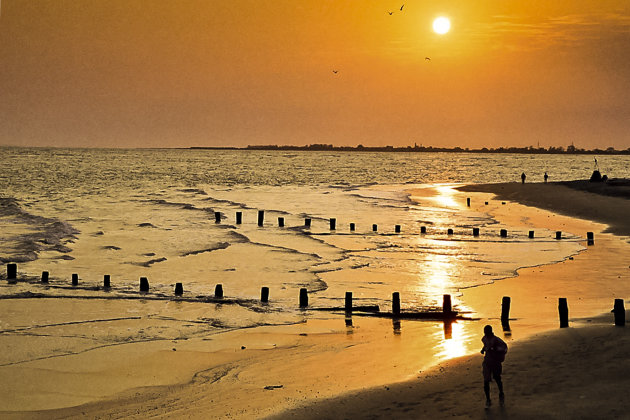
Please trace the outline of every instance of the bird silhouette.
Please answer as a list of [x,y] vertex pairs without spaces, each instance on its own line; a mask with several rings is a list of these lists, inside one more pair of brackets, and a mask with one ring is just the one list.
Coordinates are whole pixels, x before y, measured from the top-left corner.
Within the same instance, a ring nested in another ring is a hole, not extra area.
[[393,15],[393,12],[389,11],[391,12],[388,12],[389,15]]
[[400,11],[402,11],[404,6],[404,4],[400,7]]
[[336,74],[340,71],[337,70],[332,70],[333,73]]
[[432,60],[428,57],[425,57],[425,61],[430,61]]

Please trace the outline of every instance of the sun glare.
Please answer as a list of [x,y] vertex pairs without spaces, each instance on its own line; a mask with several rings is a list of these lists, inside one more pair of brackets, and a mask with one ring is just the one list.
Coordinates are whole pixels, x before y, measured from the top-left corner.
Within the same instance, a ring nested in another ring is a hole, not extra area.
[[440,34],[446,34],[450,29],[450,21],[448,18],[444,17],[437,17],[433,22],[433,29],[435,33]]

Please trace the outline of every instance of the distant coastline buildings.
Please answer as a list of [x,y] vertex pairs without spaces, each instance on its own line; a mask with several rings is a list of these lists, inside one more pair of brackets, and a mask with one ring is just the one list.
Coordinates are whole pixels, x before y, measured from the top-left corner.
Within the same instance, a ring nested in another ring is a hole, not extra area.
[[399,147],[389,146],[364,146],[360,144],[354,147],[350,146],[335,146],[331,144],[313,144],[304,146],[282,145],[250,145],[246,147],[205,147],[201,146],[189,148],[191,149],[238,150],[269,150],[292,151],[328,151],[351,152],[435,152],[458,153],[500,153],[523,154],[587,154],[610,155],[630,155],[630,148],[623,150],[618,150],[612,147],[604,149],[582,149],[570,144],[567,148],[551,146],[547,148],[530,146],[526,147],[472,148],[466,148],[456,147],[452,148],[425,146],[414,144],[414,146]]

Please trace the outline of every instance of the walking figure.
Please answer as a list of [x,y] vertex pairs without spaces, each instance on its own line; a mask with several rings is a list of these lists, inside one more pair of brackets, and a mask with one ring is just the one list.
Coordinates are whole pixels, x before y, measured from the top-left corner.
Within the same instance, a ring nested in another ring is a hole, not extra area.
[[499,391],[499,401],[502,407],[504,404],[504,398],[503,385],[501,377],[502,369],[502,363],[507,352],[507,346],[505,342],[494,334],[490,325],[484,326],[484,336],[482,339],[483,347],[480,352],[485,355],[482,365],[484,382],[484,390],[486,397],[486,407],[491,407],[490,388],[490,383],[493,377],[497,384]]
[[525,182],[526,176],[524,172],[521,174],[521,178],[523,185]]
[[544,183],[547,183],[548,177],[548,175],[545,171],[544,176]]

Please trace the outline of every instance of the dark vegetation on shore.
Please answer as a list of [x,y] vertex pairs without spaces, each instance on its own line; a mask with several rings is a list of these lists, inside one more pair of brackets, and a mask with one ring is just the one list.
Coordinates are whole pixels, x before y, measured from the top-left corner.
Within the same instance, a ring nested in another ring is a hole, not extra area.
[[198,146],[189,148],[197,150],[201,149],[220,150],[269,150],[292,151],[335,151],[344,152],[348,151],[359,152],[440,152],[463,153],[500,153],[523,154],[586,154],[609,155],[630,155],[630,148],[623,150],[618,150],[612,147],[604,149],[581,149],[571,145],[566,148],[562,147],[555,147],[551,146],[547,148],[530,146],[528,147],[513,147],[485,148],[476,149],[456,147],[450,148],[426,146],[418,145],[402,147],[386,146],[364,146],[360,144],[357,146],[335,146],[331,144],[312,144],[304,146],[284,145],[250,145],[246,147],[214,147],[210,146],[206,147]]

